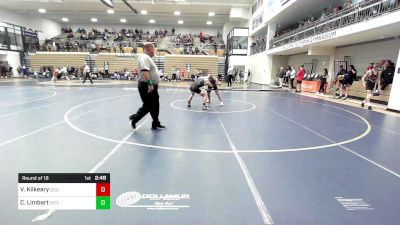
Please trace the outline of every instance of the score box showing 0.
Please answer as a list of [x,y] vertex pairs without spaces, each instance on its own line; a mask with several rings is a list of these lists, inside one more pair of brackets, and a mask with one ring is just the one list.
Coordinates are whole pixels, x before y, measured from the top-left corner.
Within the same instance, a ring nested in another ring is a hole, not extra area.
[[110,192],[110,174],[108,173],[97,174],[79,173],[20,173],[18,176],[18,209],[25,210],[66,209],[64,210],[109,210],[111,205]]

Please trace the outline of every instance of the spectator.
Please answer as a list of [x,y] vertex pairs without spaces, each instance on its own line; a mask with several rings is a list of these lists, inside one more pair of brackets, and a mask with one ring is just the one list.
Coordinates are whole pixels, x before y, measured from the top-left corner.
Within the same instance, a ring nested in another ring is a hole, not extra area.
[[328,9],[326,8],[324,8],[322,13],[320,19],[321,20],[325,19],[328,15]]
[[320,80],[321,81],[319,91],[318,90],[317,94],[324,95],[325,91],[325,85],[327,81],[328,73],[328,71],[325,67],[324,71],[325,72],[321,75]]
[[[366,97],[361,104],[361,107],[364,107],[366,103],[367,106],[368,104],[368,109],[371,110],[372,110],[372,106],[370,104],[370,100],[372,96],[372,93],[375,89],[379,92],[380,92],[381,88],[380,80],[381,78],[381,71],[379,71],[379,64],[374,64],[372,70],[368,70],[364,75],[362,78],[362,80],[364,88],[366,88],[367,93]],[[377,89],[376,88],[376,86],[378,86]]]
[[387,60],[384,65],[383,72],[382,70],[381,85],[381,90],[384,90],[388,84],[392,84],[395,71],[395,65],[391,60]]
[[343,65],[340,65],[339,68],[338,72],[335,79],[335,87],[336,87],[335,91],[338,91],[341,86],[343,85],[344,75],[346,74],[346,70],[344,69]]
[[345,9],[348,8],[352,6],[352,0],[344,0],[344,5],[343,6]]
[[124,54],[124,52],[123,48],[122,43],[119,43],[119,46],[120,54]]
[[250,82],[251,72],[249,68],[247,75],[246,82],[245,80],[246,84],[249,80]]
[[105,76],[104,76],[107,80],[109,77],[109,62],[105,61],[104,64],[104,66]]
[[343,9],[342,6],[337,6],[339,7],[335,7],[333,11],[333,14],[335,14],[339,12],[339,11]]
[[289,90],[294,89],[295,89],[294,84],[294,80],[296,76],[296,70],[293,68],[295,67],[289,66],[291,71],[290,72],[290,78],[289,76],[290,83]]
[[350,76],[353,80],[356,80],[357,78],[357,71],[354,66],[355,65],[350,65],[350,70],[348,72]]
[[289,83],[290,71],[290,67],[289,66],[285,68],[285,75],[283,81],[285,83]]
[[176,68],[177,79],[180,80],[181,80],[183,76],[181,76],[181,72],[179,68]]
[[244,72],[245,71],[241,70],[239,72],[239,82],[242,83],[244,82]]
[[[28,69],[24,64],[22,67],[22,72],[24,76],[25,79],[28,79]],[[54,77],[54,74],[53,75]],[[58,74],[57,75],[58,77]]]
[[0,70],[1,78],[7,78],[7,73],[6,75],[7,69],[7,68],[2,62],[0,65]]
[[229,67],[227,72],[228,78],[227,77],[228,81],[228,87],[231,86],[232,86],[233,75],[233,71],[234,69],[232,65],[230,66]]
[[[357,72],[357,71],[353,65],[350,65],[350,70],[345,72],[343,81],[342,82],[342,88],[340,91],[340,96],[342,100],[346,100],[351,86],[353,84],[354,76],[356,76]],[[345,96],[342,95],[343,89],[345,92]]]
[[174,65],[171,73],[172,75],[172,81],[177,81],[177,70],[175,66]]
[[282,86],[283,84],[283,79],[286,74],[285,69],[284,71],[284,67],[280,67],[280,70],[278,74],[279,88],[280,88],[284,87]]
[[302,64],[299,68],[299,70],[297,74],[297,81],[296,88],[296,92],[301,92],[301,87],[302,81],[304,77],[305,71],[304,72],[304,67]]

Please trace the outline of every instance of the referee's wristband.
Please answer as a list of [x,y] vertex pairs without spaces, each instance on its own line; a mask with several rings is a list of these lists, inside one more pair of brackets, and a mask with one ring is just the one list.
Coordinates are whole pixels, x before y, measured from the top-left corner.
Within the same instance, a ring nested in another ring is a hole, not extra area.
[[147,86],[152,86],[153,85],[153,81],[152,80],[148,80],[145,82],[149,85]]

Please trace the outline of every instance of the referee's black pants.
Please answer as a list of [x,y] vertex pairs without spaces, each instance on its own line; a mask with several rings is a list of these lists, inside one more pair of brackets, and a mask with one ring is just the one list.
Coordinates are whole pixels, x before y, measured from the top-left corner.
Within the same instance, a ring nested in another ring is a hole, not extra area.
[[143,103],[142,107],[138,109],[137,113],[130,116],[129,118],[135,122],[136,123],[142,119],[149,111],[153,120],[152,125],[154,127],[160,125],[159,116],[159,102],[158,85],[154,85],[154,90],[150,93],[148,93],[148,84],[145,82],[139,81],[138,83],[138,87],[139,93]]
[[232,86],[233,79],[233,75],[228,75],[228,86]]
[[90,73],[86,72],[88,73],[85,73],[85,76],[83,82],[84,84],[86,80],[88,77],[90,81],[93,85],[92,77],[91,79]]

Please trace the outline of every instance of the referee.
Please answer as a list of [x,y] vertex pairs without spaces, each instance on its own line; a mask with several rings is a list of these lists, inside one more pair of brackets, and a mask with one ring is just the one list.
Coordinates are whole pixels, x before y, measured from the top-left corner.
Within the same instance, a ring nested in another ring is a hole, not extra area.
[[143,48],[144,54],[140,55],[138,59],[138,68],[139,72],[138,79],[138,87],[139,93],[143,103],[142,107],[138,109],[137,113],[130,116],[129,117],[130,122],[133,129],[136,129],[136,123],[143,118],[149,111],[153,120],[152,125],[152,130],[161,129],[167,128],[161,124],[158,117],[159,115],[159,102],[158,85],[160,78],[157,67],[151,58],[155,56],[155,46],[151,43],[146,43]]
[[85,83],[87,78],[89,78],[89,79],[92,85],[93,83],[90,73],[90,68],[88,64],[86,63],[85,62],[83,70],[83,74],[84,78],[83,83]]

